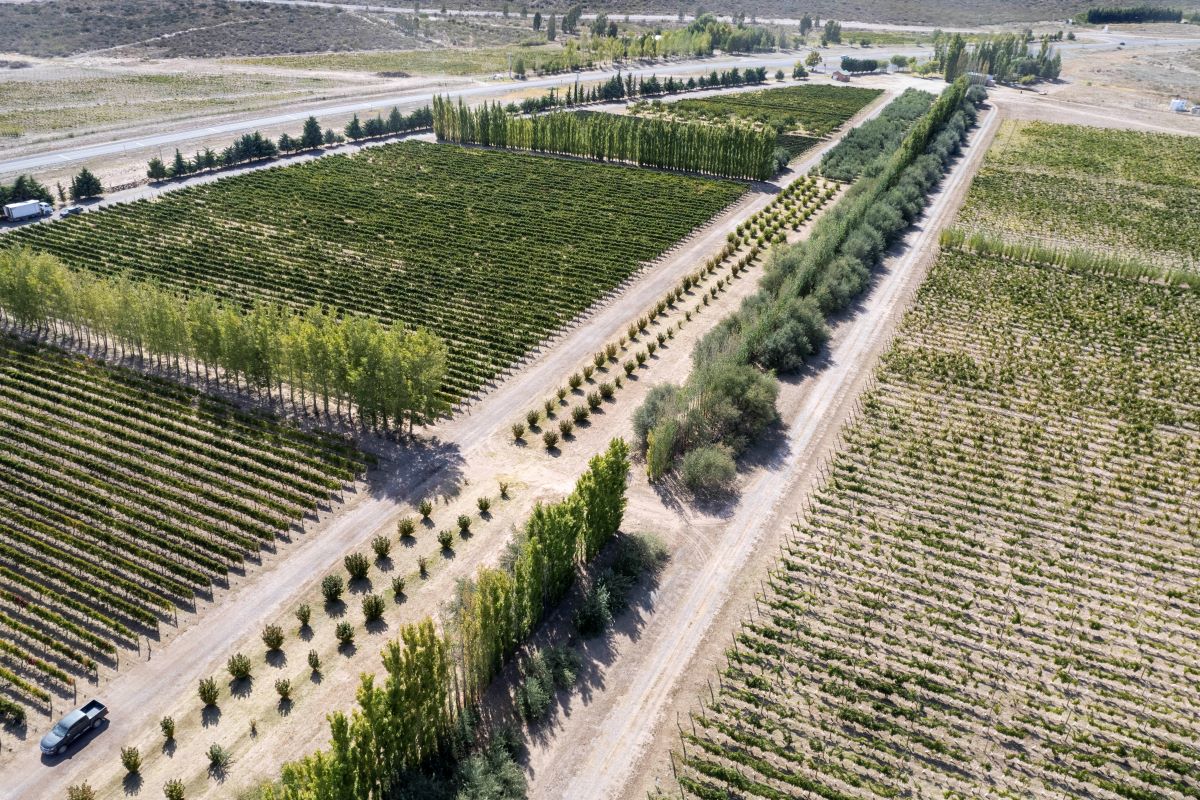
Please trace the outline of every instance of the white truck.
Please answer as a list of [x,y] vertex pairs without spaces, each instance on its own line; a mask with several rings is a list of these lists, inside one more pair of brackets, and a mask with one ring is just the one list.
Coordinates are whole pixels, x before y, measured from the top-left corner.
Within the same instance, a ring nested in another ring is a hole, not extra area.
[[3,218],[11,222],[15,222],[33,218],[49,216],[53,213],[53,208],[50,204],[36,200],[30,200],[3,205]]

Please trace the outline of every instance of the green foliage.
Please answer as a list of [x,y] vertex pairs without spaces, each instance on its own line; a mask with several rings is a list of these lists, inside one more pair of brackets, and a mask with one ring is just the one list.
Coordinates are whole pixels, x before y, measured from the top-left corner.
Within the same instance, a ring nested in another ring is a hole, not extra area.
[[227,662],[227,671],[233,680],[243,680],[251,677],[252,671],[252,663],[248,656],[238,652],[231,656]]
[[662,106],[662,112],[672,116],[714,122],[738,120],[766,126],[781,134],[799,131],[814,137],[825,137],[878,97],[882,92],[877,89],[823,85],[803,85],[684,99]]
[[1085,21],[1089,24],[1097,25],[1160,22],[1180,22],[1183,17],[1182,9],[1145,5],[1127,7],[1097,7],[1089,8],[1083,16]]
[[377,560],[381,560],[385,559],[389,556],[392,544],[390,538],[380,535],[372,538],[371,547],[375,555]]
[[520,422],[512,424],[511,430],[514,441],[522,441],[526,430],[525,424]]
[[185,800],[185,785],[183,781],[179,779],[170,779],[164,784],[163,791],[165,800]]
[[397,521],[397,533],[400,538],[410,538],[414,536],[416,529],[416,521],[411,518],[406,516]]
[[204,706],[215,706],[217,702],[219,690],[216,681],[211,677],[200,679],[198,691],[199,697]]
[[275,651],[280,649],[284,641],[284,632],[280,626],[272,624],[265,627],[262,632],[261,637],[263,642],[269,651]]
[[490,510],[492,503],[491,497],[481,496],[476,500],[477,507],[481,515],[487,514]]
[[576,425],[580,425],[586,422],[590,415],[589,409],[585,406],[573,406],[571,413],[572,420]]
[[221,773],[226,771],[232,762],[232,757],[226,748],[218,744],[214,743],[208,749],[206,753],[209,763],[210,769],[216,772]]
[[286,678],[279,678],[274,682],[274,687],[281,701],[290,701],[293,689],[290,680]]
[[340,648],[348,647],[353,644],[355,634],[353,627],[349,622],[342,621],[338,623],[335,629],[335,637],[338,642]]
[[470,515],[463,514],[458,516],[457,523],[460,533],[465,536],[469,532],[472,521]]
[[429,519],[433,509],[433,504],[430,500],[426,499],[420,502],[418,509],[422,519]]
[[72,200],[78,201],[99,196],[103,193],[103,188],[98,178],[85,167],[72,180],[70,191]]
[[406,584],[405,578],[400,576],[396,576],[391,579],[391,587],[394,597],[398,598],[404,595],[404,592]]
[[607,583],[603,581],[597,581],[584,593],[579,606],[576,610],[573,620],[575,626],[582,637],[589,638],[597,636],[607,630],[613,619],[610,603],[610,593]]
[[536,428],[541,417],[541,412],[535,409],[526,413],[526,422],[531,430]]
[[453,551],[454,535],[453,531],[447,529],[440,531],[437,538],[442,550],[447,551]]
[[309,605],[305,603],[299,606],[295,612],[295,616],[300,625],[301,629],[309,627],[311,618],[311,609]]
[[563,646],[536,650],[521,666],[520,679],[516,691],[518,706],[524,719],[531,723],[543,720],[551,707],[553,691],[569,689],[575,684],[581,664],[580,656],[573,650]]
[[564,419],[559,421],[559,432],[564,440],[569,438],[572,436],[574,428],[574,422],[568,419]]
[[378,620],[383,616],[385,609],[385,603],[384,598],[376,594],[367,594],[362,601],[362,609],[365,622],[370,623]]
[[175,723],[172,717],[168,716],[164,716],[160,721],[160,730],[164,739],[169,742],[174,739],[175,731]]
[[913,89],[907,89],[898,97],[890,102],[879,115],[850,130],[837,145],[823,156],[818,167],[820,174],[828,178],[841,181],[853,181],[869,166],[877,162],[897,146],[915,122],[928,111],[935,99],[933,94]]
[[137,775],[140,771],[142,760],[139,752],[136,747],[122,747],[120,751],[120,759],[122,766],[129,775]]
[[321,662],[319,654],[315,649],[310,649],[307,656],[307,663],[311,671],[315,673],[320,671]]
[[85,780],[83,783],[69,786],[67,790],[67,800],[97,800],[97,796],[92,788]]
[[555,449],[559,441],[559,435],[556,431],[548,430],[544,432],[542,437],[544,446],[547,450],[551,450]]
[[343,564],[349,576],[350,581],[364,580],[370,568],[370,559],[364,554],[356,552],[346,555],[343,559]]
[[688,489],[697,494],[718,494],[729,490],[736,477],[736,464],[728,451],[719,447],[707,446],[689,451],[682,460],[680,474],[684,484]]
[[340,575],[331,574],[324,577],[321,584],[321,592],[324,599],[327,604],[337,603],[345,589],[345,584]]

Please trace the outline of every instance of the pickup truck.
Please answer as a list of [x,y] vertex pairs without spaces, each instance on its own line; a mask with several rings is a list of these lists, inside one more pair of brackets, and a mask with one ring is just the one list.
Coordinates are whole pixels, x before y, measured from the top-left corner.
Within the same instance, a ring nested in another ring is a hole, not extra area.
[[63,753],[71,744],[97,725],[107,716],[107,707],[98,700],[91,700],[83,706],[70,712],[59,721],[52,730],[43,737],[40,743],[41,752],[46,755],[57,755]]

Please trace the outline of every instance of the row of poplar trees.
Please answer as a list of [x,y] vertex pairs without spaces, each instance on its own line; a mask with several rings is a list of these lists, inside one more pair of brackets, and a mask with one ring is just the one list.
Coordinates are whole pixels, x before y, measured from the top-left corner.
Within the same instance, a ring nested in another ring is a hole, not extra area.
[[473,109],[440,96],[433,99],[433,127],[439,139],[451,142],[582,156],[608,161],[632,163],[642,166],[690,171],[731,178],[765,180],[774,175],[777,134],[772,128],[732,124],[711,124],[640,118],[633,116],[596,113],[553,112],[525,117],[511,114],[498,104],[485,104]]
[[579,565],[590,561],[617,532],[624,514],[629,463],[628,448],[622,439],[613,440],[604,454],[594,457],[570,496],[556,505],[537,506],[517,540],[509,567],[480,569],[473,580],[462,583],[444,634],[438,634],[431,619],[405,626],[382,653],[387,678],[377,687],[373,675],[362,675],[357,709],[349,716],[339,711],[331,715],[331,748],[284,766],[280,783],[266,792],[274,800],[375,800],[395,794],[401,779],[449,755],[452,735],[460,714],[478,701],[491,680],[573,585]]
[[79,344],[97,355],[156,359],[158,366],[199,379],[224,381],[237,391],[255,391],[283,402],[285,387],[294,409],[311,403],[314,413],[341,414],[357,409],[359,422],[372,427],[426,422],[443,409],[440,392],[446,369],[446,347],[439,338],[423,330],[412,331],[364,317],[337,315],[316,306],[301,314],[281,305],[262,302],[247,309],[226,304],[209,294],[197,293],[184,298],[149,282],[72,271],[51,255],[24,248],[0,249],[0,317],[6,325]]

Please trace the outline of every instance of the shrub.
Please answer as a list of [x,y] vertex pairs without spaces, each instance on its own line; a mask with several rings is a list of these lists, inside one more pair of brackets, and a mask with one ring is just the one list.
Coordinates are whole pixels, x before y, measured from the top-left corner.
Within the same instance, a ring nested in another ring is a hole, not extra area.
[[569,391],[565,388],[560,387],[556,391],[556,396],[560,403],[564,402],[566,397]]
[[448,530],[441,530],[438,535],[438,541],[441,547],[445,551],[449,551],[453,549],[454,535],[452,531]]
[[517,699],[523,718],[529,722],[535,722],[544,718],[548,712],[552,702],[551,693],[537,675],[524,676],[517,689]]
[[397,532],[400,538],[410,538],[415,534],[416,528],[416,522],[410,517],[404,517],[397,522]]
[[165,800],[185,800],[185,784],[179,779],[171,779],[164,784],[163,791]]
[[227,671],[234,680],[242,680],[250,677],[252,672],[252,666],[250,658],[239,652],[229,658],[227,662]]
[[464,514],[458,516],[457,521],[460,533],[465,536],[469,532],[472,521],[470,516]]
[[67,790],[67,800],[96,800],[96,796],[95,792],[86,781],[80,784],[69,786]]
[[429,519],[433,509],[433,504],[430,500],[426,499],[419,504],[418,509],[422,519]]
[[592,637],[603,633],[612,622],[612,614],[609,604],[610,599],[608,587],[604,582],[597,580],[585,594],[575,614],[574,623],[579,633],[585,637]]
[[512,424],[511,429],[514,441],[518,441],[523,439],[526,429],[525,424],[520,422]]
[[271,624],[265,627],[260,635],[269,652],[279,650],[284,641],[284,633],[280,626]]
[[492,502],[489,497],[484,496],[477,498],[477,507],[481,514],[487,514],[491,508]]
[[697,448],[685,454],[681,467],[681,477],[688,489],[697,494],[712,494],[727,491],[736,477],[736,464],[727,450],[719,447],[709,446]]
[[397,576],[391,579],[391,586],[394,597],[399,597],[403,595],[406,583],[405,578]]
[[639,367],[644,364],[648,357],[647,352],[644,350],[635,354],[635,359]]
[[385,602],[383,598],[376,594],[367,594],[362,601],[362,609],[365,621],[368,623],[376,621],[382,617],[385,610]]
[[559,439],[559,434],[553,431],[548,430],[543,435],[543,442],[546,449],[551,450],[557,446]]
[[600,407],[602,403],[602,399],[599,392],[589,392],[586,398],[586,401],[589,408],[594,411]]
[[647,342],[646,349],[648,356],[653,355],[656,351],[658,346],[655,341],[652,340]]
[[326,603],[332,604],[337,602],[340,598],[344,590],[344,583],[340,575],[332,574],[327,576],[322,580],[321,587],[321,591]]
[[627,330],[628,340],[635,340],[637,336],[639,328],[635,325],[630,325]]
[[595,368],[591,365],[585,365],[582,370],[585,380],[590,380],[595,372]]
[[543,408],[545,416],[548,419],[552,418],[555,407],[555,400],[549,399],[544,401]]
[[218,744],[214,743],[209,748],[207,752],[210,768],[215,771],[222,772],[228,768],[232,761],[231,755],[225,748]]
[[498,481],[499,494],[502,499],[507,499],[508,495],[509,483],[505,481]]
[[598,352],[593,357],[593,364],[595,369],[598,370],[603,368],[607,360],[607,356],[605,352]]
[[590,415],[589,409],[585,406],[577,406],[572,409],[572,418],[575,424],[580,425],[587,421]]
[[120,760],[122,765],[128,774],[135,775],[139,773],[142,762],[140,754],[136,747],[122,747],[120,750]]
[[295,613],[295,618],[299,621],[301,629],[307,628],[309,626],[311,617],[311,607],[307,604],[301,604],[297,609]]
[[573,434],[574,424],[570,419],[564,419],[560,421],[558,426],[560,433],[564,440],[568,438]]
[[579,389],[583,382],[583,376],[578,373],[573,373],[568,380],[568,384],[573,391]]
[[426,578],[428,575],[428,559],[424,556],[418,556],[418,564],[419,574],[421,578]]
[[649,320],[645,317],[640,317],[637,322],[637,328],[639,332],[644,332],[647,328],[649,324]]
[[391,542],[389,538],[382,535],[378,535],[371,540],[371,547],[376,556],[377,561],[385,559],[389,556],[391,548]]
[[667,338],[667,333],[660,332],[657,335],[656,339],[659,346],[664,345]]
[[335,637],[339,643],[339,647],[348,647],[353,643],[354,637],[354,630],[350,623],[345,621],[338,623],[335,629]]
[[174,740],[175,728],[175,723],[172,717],[166,716],[160,720],[160,727],[164,740],[169,741]]
[[312,672],[319,672],[321,664],[319,653],[314,649],[310,649],[307,656],[307,662]]
[[526,413],[526,421],[530,429],[536,428],[540,418],[540,412],[536,410],[532,410]]
[[626,360],[623,366],[625,372],[627,376],[631,376],[637,367],[634,361]]
[[291,699],[292,687],[289,679],[285,678],[276,679],[274,686],[277,693],[282,701],[287,701]]
[[204,706],[212,706],[216,705],[219,690],[216,681],[211,677],[200,679],[198,693],[201,700]]
[[608,400],[614,396],[615,390],[613,384],[608,382],[602,382],[599,386],[599,393],[602,399]]
[[370,560],[363,554],[357,552],[346,555],[343,560],[344,567],[349,575],[351,580],[360,580],[365,578],[370,567]]

